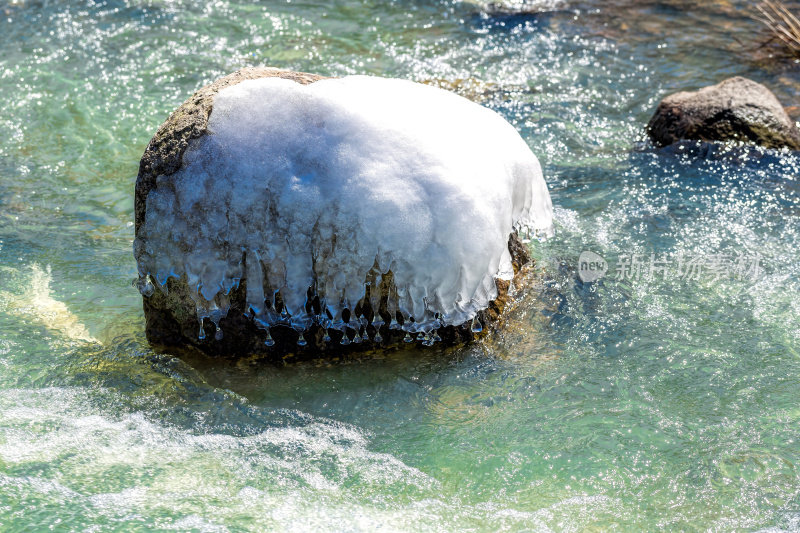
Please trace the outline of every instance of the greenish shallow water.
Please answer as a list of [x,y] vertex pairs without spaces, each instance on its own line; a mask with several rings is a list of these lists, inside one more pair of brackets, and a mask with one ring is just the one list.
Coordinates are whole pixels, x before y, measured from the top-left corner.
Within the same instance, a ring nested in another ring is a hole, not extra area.
[[[797,102],[800,74],[791,63],[765,62],[758,25],[747,18],[747,2],[580,2],[537,16],[487,16],[468,3],[434,1],[243,3],[223,0],[202,5],[185,2],[0,2],[0,378],[0,529],[81,531],[442,530],[799,530],[800,526],[800,160],[791,154],[694,146],[656,151],[641,143],[644,125],[661,95],[742,74],[769,84],[786,106]],[[181,360],[151,352],[144,341],[140,297],[132,287],[133,187],[139,158],[150,136],[171,111],[200,85],[242,66],[265,64],[327,74],[367,73],[454,84],[514,123],[540,158],[557,207],[558,235],[533,249],[542,270],[540,285],[524,296],[504,334],[483,344],[445,353],[421,352],[345,364],[276,366]],[[754,276],[622,280],[613,271],[625,256],[759,255],[761,272]],[[612,261],[612,273],[598,283],[582,284],[576,276],[577,255],[589,249]]]

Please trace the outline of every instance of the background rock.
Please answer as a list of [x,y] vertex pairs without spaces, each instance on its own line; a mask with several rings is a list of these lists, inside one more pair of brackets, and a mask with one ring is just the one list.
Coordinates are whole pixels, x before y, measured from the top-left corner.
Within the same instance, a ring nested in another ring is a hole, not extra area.
[[733,77],[713,86],[706,87],[694,92],[679,92],[668,96],[662,100],[647,127],[647,133],[657,146],[666,146],[683,139],[710,141],[740,141],[751,142],[769,148],[780,148],[787,147],[793,150],[800,150],[800,132],[772,92],[763,85],[742,77]]

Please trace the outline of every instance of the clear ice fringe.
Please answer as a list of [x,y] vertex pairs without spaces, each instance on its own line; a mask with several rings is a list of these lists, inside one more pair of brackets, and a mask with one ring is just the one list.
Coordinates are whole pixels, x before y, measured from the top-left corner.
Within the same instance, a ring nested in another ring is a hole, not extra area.
[[[330,330],[336,330],[342,333],[341,344],[360,343],[368,339],[376,343],[384,341],[379,330],[386,324],[390,330],[405,331],[404,341],[408,343],[419,341],[427,347],[442,340],[437,330],[448,325],[458,326],[471,322],[470,328],[473,333],[479,333],[484,329],[477,315],[479,308],[475,297],[466,302],[456,303],[457,312],[446,316],[432,309],[431,302],[428,297],[424,297],[424,310],[421,317],[415,317],[409,309],[401,304],[397,288],[391,283],[389,294],[381,295],[381,283],[390,272],[383,275],[377,274],[373,269],[364,285],[365,289],[363,297],[354,305],[344,296],[337,299],[336,305],[331,304],[328,298],[318,292],[315,283],[308,288],[304,305],[301,309],[291,311],[284,302],[280,289],[271,291],[271,296],[264,294],[261,306],[251,304],[251,290],[248,286],[248,310],[244,315],[266,334],[265,345],[270,346],[276,344],[270,333],[270,328],[278,326],[290,327],[298,333],[297,345],[302,346],[308,345],[304,335],[311,326],[318,326],[325,329],[324,342],[331,342]],[[220,282],[218,291],[210,301],[204,297],[201,282],[190,286],[190,296],[195,303],[199,327],[198,340],[203,341],[208,338],[203,325],[205,319],[211,320],[216,329],[214,337],[218,341],[224,337],[220,323],[230,310],[230,293],[240,286],[240,278],[232,278],[228,283]],[[148,273],[140,276],[134,283],[144,297],[151,297],[157,288],[166,296],[168,278],[182,278],[174,271],[154,276]],[[530,242],[532,234],[526,230],[522,236],[523,242]],[[351,339],[348,330],[356,332]],[[372,335],[368,334],[371,325]]]
[[[336,330],[342,333],[341,345],[358,344],[368,339],[378,344],[383,341],[380,328],[388,323],[388,329],[406,331],[403,341],[409,343],[419,341],[427,347],[442,340],[438,332],[440,328],[448,325],[441,314],[428,308],[427,297],[423,319],[418,321],[407,309],[400,306],[397,298],[380,296],[375,289],[379,285],[366,282],[364,297],[354,306],[345,298],[340,298],[338,306],[327,305],[326,298],[320,296],[313,286],[308,289],[305,304],[299,312],[293,314],[283,302],[280,290],[274,291],[273,298],[266,298],[261,308],[249,304],[246,316],[266,334],[265,345],[270,346],[275,344],[269,329],[278,326],[290,327],[298,333],[297,345],[307,346],[304,334],[312,325],[320,326],[326,331],[323,341],[331,342],[330,329]],[[240,280],[236,279],[226,292],[220,290],[210,302],[201,295],[202,286],[198,285],[189,293],[195,303],[199,325],[198,340],[203,341],[208,338],[202,323],[208,318],[215,326],[215,340],[222,340],[223,334],[220,322],[228,314],[230,307],[230,292],[239,287]],[[166,296],[168,278],[181,278],[172,272],[154,283],[150,274],[139,277],[135,284],[144,297],[151,297],[157,288]],[[471,321],[471,332],[480,333],[484,327],[475,314],[473,298],[467,306],[463,306],[465,314],[471,312],[472,316],[463,322]],[[351,339],[348,333],[348,329],[356,333]],[[373,335],[369,335],[368,326],[373,327]],[[382,307],[380,299],[385,301]]]

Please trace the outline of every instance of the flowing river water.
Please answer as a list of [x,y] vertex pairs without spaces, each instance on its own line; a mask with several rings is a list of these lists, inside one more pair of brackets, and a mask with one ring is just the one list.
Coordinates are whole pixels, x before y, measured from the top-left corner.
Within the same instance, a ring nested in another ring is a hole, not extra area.
[[[0,530],[116,531],[411,530],[463,531],[738,530],[800,530],[800,159],[796,154],[688,143],[659,151],[646,144],[643,129],[661,96],[743,74],[772,88],[786,107],[798,102],[800,71],[794,61],[775,56],[747,1],[547,2],[541,14],[493,13],[474,3],[435,0],[238,2],[16,0],[0,4],[0,473]],[[458,350],[415,351],[358,361],[285,365],[178,358],[152,352],[144,340],[140,294],[132,287],[133,187],[140,155],[159,123],[200,85],[247,65],[269,65],[330,75],[358,73],[406,78],[446,86],[497,111],[514,124],[541,160],[556,208],[557,236],[533,247],[541,281],[522,297],[501,336]],[[604,278],[589,284],[580,281],[578,256],[586,250],[600,255],[610,266]]]

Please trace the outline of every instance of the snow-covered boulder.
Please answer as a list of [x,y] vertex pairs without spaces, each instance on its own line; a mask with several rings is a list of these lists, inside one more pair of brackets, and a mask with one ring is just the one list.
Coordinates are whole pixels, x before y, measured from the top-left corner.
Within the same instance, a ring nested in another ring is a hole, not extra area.
[[445,90],[401,80],[359,76],[332,78],[266,68],[251,68],[229,75],[198,91],[162,125],[144,152],[136,185],[136,237],[134,245],[149,342],[163,346],[193,345],[210,353],[230,354],[303,352],[309,354],[417,341],[425,345],[466,340],[500,315],[513,274],[529,259],[519,238],[546,237],[552,232],[552,205],[538,162],[516,130],[497,114]]

